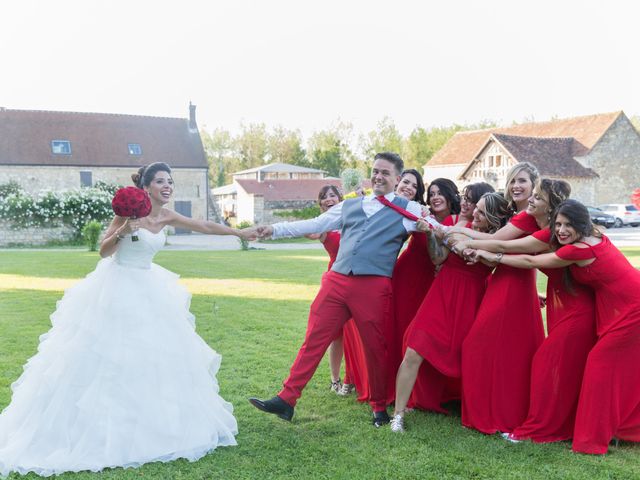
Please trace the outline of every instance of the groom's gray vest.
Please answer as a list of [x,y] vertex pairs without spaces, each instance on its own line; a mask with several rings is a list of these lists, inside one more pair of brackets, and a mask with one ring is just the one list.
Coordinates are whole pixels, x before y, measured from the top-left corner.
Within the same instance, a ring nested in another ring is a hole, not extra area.
[[[332,267],[333,271],[346,275],[375,275],[391,277],[399,251],[408,234],[403,224],[403,216],[389,207],[384,207],[368,219],[362,207],[363,197],[345,200],[342,209],[342,225],[340,244],[337,258]],[[405,209],[409,201],[402,197],[395,196],[393,203]]]

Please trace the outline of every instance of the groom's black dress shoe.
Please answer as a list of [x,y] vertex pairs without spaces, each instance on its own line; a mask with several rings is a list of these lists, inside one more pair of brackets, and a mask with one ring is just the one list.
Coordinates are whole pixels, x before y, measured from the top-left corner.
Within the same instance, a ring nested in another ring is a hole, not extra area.
[[387,412],[385,411],[380,411],[378,412],[374,412],[373,423],[374,427],[378,428],[390,422],[390,418]]
[[262,400],[255,398],[249,398],[249,402],[258,409],[265,412],[274,414],[286,421],[291,421],[294,414],[294,408],[288,404],[278,396],[275,396],[268,400]]

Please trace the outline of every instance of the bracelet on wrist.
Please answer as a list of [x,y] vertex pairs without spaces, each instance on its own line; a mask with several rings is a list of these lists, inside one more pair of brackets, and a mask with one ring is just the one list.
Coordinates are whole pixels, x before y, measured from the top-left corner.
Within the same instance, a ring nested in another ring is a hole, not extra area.
[[501,252],[496,254],[495,262],[497,263],[501,263],[502,257],[503,257],[503,253]]

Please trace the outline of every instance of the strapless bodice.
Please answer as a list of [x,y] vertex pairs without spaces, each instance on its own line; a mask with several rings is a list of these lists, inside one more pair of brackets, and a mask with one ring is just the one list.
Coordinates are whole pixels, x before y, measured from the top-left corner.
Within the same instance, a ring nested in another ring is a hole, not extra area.
[[149,269],[156,253],[161,249],[165,242],[165,237],[164,230],[154,234],[148,230],[140,228],[137,233],[139,241],[132,241],[131,236],[127,235],[120,243],[119,247],[114,257],[115,262],[123,266],[138,268]]

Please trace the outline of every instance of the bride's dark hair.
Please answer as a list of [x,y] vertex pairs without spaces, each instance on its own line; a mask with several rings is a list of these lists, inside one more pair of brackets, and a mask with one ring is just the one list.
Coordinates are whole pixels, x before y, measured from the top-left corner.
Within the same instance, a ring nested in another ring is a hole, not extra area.
[[157,172],[162,171],[166,172],[171,176],[171,169],[167,163],[161,162],[156,162],[150,164],[146,166],[140,167],[137,173],[131,175],[132,180],[135,186],[139,188],[142,188],[149,185],[155,176]]

